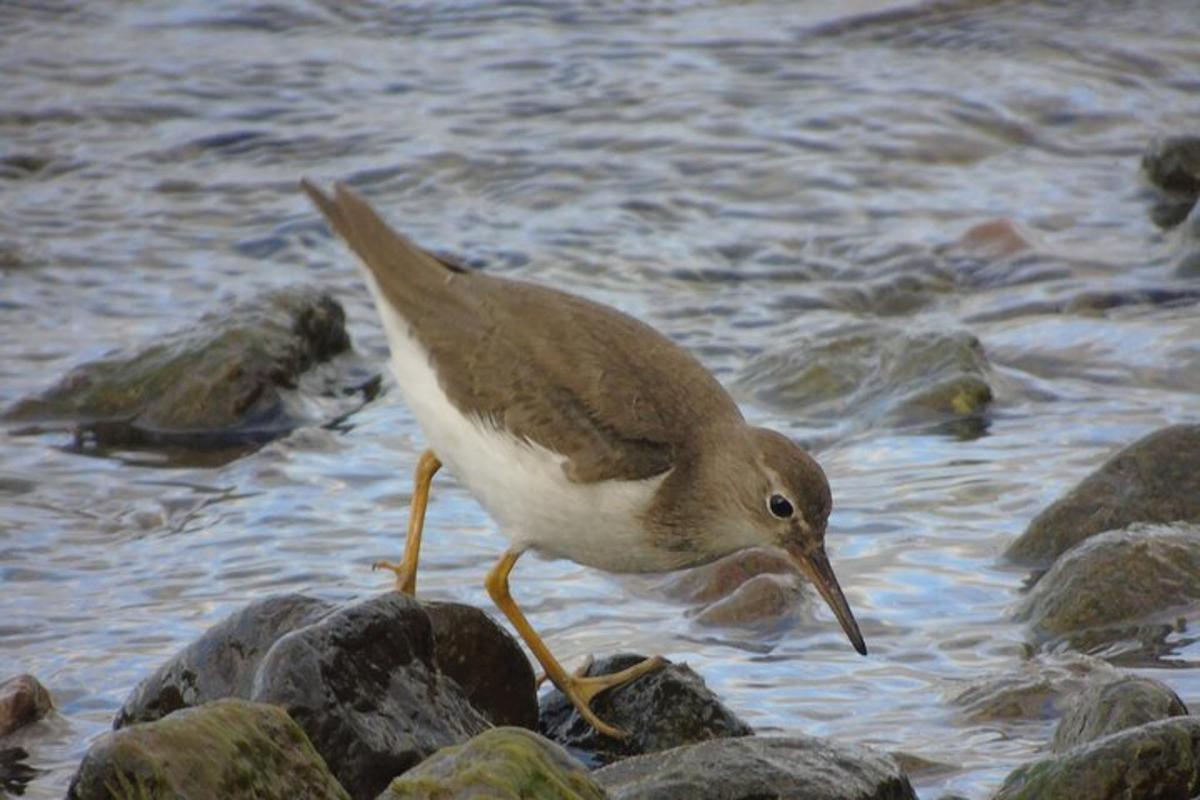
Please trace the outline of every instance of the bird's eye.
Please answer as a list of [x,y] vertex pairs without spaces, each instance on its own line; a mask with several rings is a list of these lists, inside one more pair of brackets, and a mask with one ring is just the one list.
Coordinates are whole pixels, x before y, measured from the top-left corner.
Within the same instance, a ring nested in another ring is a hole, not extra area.
[[775,516],[781,519],[785,519],[791,517],[794,512],[793,504],[785,497],[779,494],[773,494],[768,501],[768,506],[771,513]]

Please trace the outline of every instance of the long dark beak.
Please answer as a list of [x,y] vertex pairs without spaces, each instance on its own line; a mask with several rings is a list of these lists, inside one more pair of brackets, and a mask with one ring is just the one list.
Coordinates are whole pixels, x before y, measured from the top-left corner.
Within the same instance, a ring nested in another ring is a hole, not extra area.
[[865,657],[867,649],[857,623],[847,602],[822,546],[810,552],[806,552],[797,547],[785,547],[788,557],[802,573],[810,579],[830,607],[857,652]]

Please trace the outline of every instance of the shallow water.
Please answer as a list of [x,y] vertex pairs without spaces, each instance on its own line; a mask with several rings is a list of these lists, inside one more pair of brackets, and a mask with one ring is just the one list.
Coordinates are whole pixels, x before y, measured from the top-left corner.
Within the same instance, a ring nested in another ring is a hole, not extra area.
[[[1173,276],[1180,243],[1152,227],[1136,176],[1140,151],[1155,136],[1187,131],[1200,87],[1200,19],[1191,0],[1140,3],[671,2],[572,4],[310,2],[289,4],[181,2],[1,5],[0,23],[0,406],[45,387],[71,367],[122,345],[135,345],[266,287],[309,281],[331,287],[347,307],[357,348],[382,364],[386,344],[350,259],[295,188],[298,177],[351,180],[414,238],[492,270],[561,286],[636,314],[693,348],[738,394],[749,417],[812,442],[834,485],[830,554],[872,651],[866,660],[854,654],[823,607],[767,631],[700,627],[653,579],[613,577],[563,562],[523,561],[514,573],[514,590],[555,651],[570,664],[590,652],[658,651],[691,664],[759,732],[808,732],[912,754],[941,766],[912,774],[923,798],[951,790],[981,799],[1049,740],[1053,719],[974,721],[948,700],[968,681],[1016,670],[1036,648],[1008,615],[1026,576],[998,558],[1032,516],[1120,446],[1159,426],[1198,418],[1200,331],[1194,284]],[[344,600],[382,589],[369,563],[398,552],[420,435],[393,394],[355,414],[346,430],[307,429],[217,467],[135,453],[76,453],[65,435],[4,436],[0,455],[0,677],[28,670],[51,688],[60,713],[18,736],[41,773],[26,796],[60,797],[78,760],[140,677],[229,611],[272,592],[301,591]],[[833,416],[751,402],[758,390],[737,380],[755,355],[865,319],[907,330],[968,330],[982,342],[997,400],[984,420],[966,428],[908,429],[861,408]],[[487,516],[450,478],[438,478],[423,555],[422,594],[488,606],[481,577],[504,545]],[[1192,708],[1200,701],[1200,648],[1180,632],[1166,656],[1132,665],[1169,683]],[[1008,219],[1033,246],[1020,255],[993,259],[957,242],[975,224]]]

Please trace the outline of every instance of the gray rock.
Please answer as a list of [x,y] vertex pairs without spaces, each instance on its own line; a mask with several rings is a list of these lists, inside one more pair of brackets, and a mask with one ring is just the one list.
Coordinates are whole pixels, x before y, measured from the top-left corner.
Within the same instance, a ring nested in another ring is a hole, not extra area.
[[508,725],[536,729],[538,717],[536,680],[532,666],[517,641],[484,612],[476,607],[457,603],[427,602],[424,607],[432,626],[435,643],[435,657],[439,669],[458,683],[472,705],[494,725],[502,726]]
[[978,339],[964,331],[933,331],[915,332],[881,323],[863,322],[789,342],[786,348],[769,350],[750,361],[737,380],[760,401],[795,413],[817,418],[840,419],[848,416],[900,425],[925,424],[979,416],[992,401],[992,391],[987,379],[988,364]]
[[[136,353],[116,355],[78,367],[39,396],[21,400],[3,412],[3,419],[54,428],[65,426],[74,429],[79,442],[107,446],[145,446],[166,445],[205,448],[226,447],[266,441],[314,420],[299,412],[299,405],[288,398],[287,391],[297,388],[304,372],[351,349],[342,308],[332,297],[308,288],[280,290],[199,320],[195,325],[161,336]],[[356,364],[354,376],[323,375],[314,379],[331,385],[315,386],[316,394],[328,394],[337,408],[330,412],[331,418],[351,411],[375,385],[370,373]],[[348,388],[360,388],[358,398]]]
[[[608,763],[623,757],[658,751],[715,738],[749,736],[754,731],[720,702],[698,675],[687,666],[668,663],[665,667],[646,674],[631,682],[600,694],[593,701],[591,707],[602,720],[627,732],[628,737],[618,740],[602,735],[586,723],[563,694],[556,687],[542,699],[539,726],[543,734],[562,745],[587,752],[599,763]],[[621,654],[604,658],[589,665],[587,675],[611,674],[640,662],[644,656]]]
[[487,722],[470,704],[458,684],[440,672],[436,665],[433,632],[429,618],[416,599],[391,591],[335,613],[280,638],[262,660],[255,679],[252,700],[280,705],[299,723],[352,798],[375,798],[395,777],[443,747],[462,742],[490,727]]
[[1106,531],[1125,527],[1136,522],[1166,523],[1177,521],[1200,522],[1200,425],[1176,425],[1159,430],[1122,449],[1067,494],[1042,511],[1007,551],[1006,556],[1015,562],[1032,566],[1047,566],[1057,557],[1088,537]]
[[1008,776],[994,800],[1180,800],[1195,797],[1200,790],[1200,720],[1189,717],[1176,717],[1120,731],[1060,755],[1022,766]]
[[115,797],[162,800],[349,800],[346,791],[338,784],[301,729],[282,709],[230,698],[173,714],[166,718],[104,735],[90,748],[73,779],[68,794],[69,800],[109,800]]
[[1083,649],[1090,649],[1100,643],[1129,637],[1129,623],[1149,621],[1151,615],[1200,598],[1200,525],[1185,524],[1172,526],[1136,526],[1095,536],[1062,556],[1025,597],[1016,610],[1017,619],[1030,622],[1036,635],[1047,638],[1069,636]]
[[216,624],[139,684],[120,709],[114,722],[114,729],[132,723],[157,720],[179,709],[197,706],[215,699],[230,697],[250,698],[255,675],[262,659],[278,639],[285,634],[319,620],[333,610],[332,604],[302,595],[293,594],[269,597],[253,603]]
[[801,583],[797,577],[788,575],[762,574],[752,577],[727,596],[706,606],[694,618],[698,624],[708,626],[739,626],[760,627],[779,623],[788,618],[802,603],[805,598]]
[[9,734],[44,717],[53,706],[50,694],[42,684],[32,675],[22,674],[0,682],[0,739]]
[[1153,679],[1127,674],[1116,680],[1086,688],[1071,700],[1071,704],[1056,728],[1051,745],[1052,752],[1060,754],[1079,746],[1119,731],[1167,718],[1187,715],[1187,708],[1176,694],[1166,685]]
[[377,800],[572,800],[604,800],[608,795],[595,783],[580,763],[569,756],[561,747],[538,735],[520,728],[502,727],[485,732],[463,744],[442,749],[392,782]]
[[948,698],[949,704],[958,708],[963,719],[971,723],[985,723],[997,720],[1049,720],[1058,715],[1067,698],[1094,684],[1112,681],[1121,673],[1100,659],[1068,651],[1056,654],[1044,654],[995,674],[985,675],[956,688]]
[[761,800],[915,800],[915,794],[906,776],[890,757],[859,746],[846,745],[815,737],[747,737],[712,741],[677,748],[665,752],[631,758],[595,771],[592,776],[617,800]]
[[1155,223],[1164,229],[1176,226],[1186,218],[1200,195],[1200,137],[1184,135],[1165,138],[1151,143],[1144,154],[1141,163],[1142,174],[1155,192],[1151,216]]

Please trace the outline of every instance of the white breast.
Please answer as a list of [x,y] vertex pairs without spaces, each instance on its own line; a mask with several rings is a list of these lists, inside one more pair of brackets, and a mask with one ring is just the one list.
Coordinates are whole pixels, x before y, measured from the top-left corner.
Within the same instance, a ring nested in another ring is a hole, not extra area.
[[645,480],[582,484],[569,481],[563,470],[564,457],[539,445],[519,439],[482,419],[462,414],[443,391],[425,350],[411,333],[407,323],[384,301],[373,280],[369,280],[390,346],[391,363],[399,388],[435,454],[492,516],[516,549],[531,548],[548,555],[613,572],[658,571],[672,568],[678,555],[657,549],[643,532],[639,521],[665,475]]

